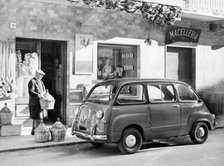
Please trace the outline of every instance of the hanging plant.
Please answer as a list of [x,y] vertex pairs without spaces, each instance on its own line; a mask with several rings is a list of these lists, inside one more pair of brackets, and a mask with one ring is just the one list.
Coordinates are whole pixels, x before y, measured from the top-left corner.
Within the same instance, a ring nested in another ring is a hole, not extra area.
[[[154,22],[155,23],[161,25],[173,25],[176,20],[180,20],[181,18],[182,10],[180,7],[154,3],[152,2],[147,2],[135,0],[82,0],[85,4],[91,7],[99,7],[107,9],[111,9],[121,11],[125,11],[129,13],[131,13],[140,12],[144,18]],[[67,0],[74,3],[74,2],[78,2],[81,0]]]

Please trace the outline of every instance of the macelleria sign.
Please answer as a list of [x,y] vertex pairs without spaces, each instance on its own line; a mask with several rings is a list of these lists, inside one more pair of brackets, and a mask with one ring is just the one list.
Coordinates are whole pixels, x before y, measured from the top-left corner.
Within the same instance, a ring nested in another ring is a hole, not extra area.
[[177,26],[169,26],[167,30],[166,37],[166,44],[171,44],[177,42],[183,42],[198,43],[201,31],[200,29],[190,28],[183,27]]

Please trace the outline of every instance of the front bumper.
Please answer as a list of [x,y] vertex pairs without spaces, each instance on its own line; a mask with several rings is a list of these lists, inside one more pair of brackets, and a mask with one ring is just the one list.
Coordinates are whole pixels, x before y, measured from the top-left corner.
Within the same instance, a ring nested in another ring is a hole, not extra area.
[[93,141],[106,141],[107,139],[107,135],[93,135],[80,132],[76,131],[72,131],[72,135],[76,135],[77,137]]
[[96,130],[97,124],[94,124],[91,129],[90,134],[84,133],[76,130],[78,125],[77,121],[76,123],[75,121],[72,126],[71,133],[71,135],[75,135],[80,138],[82,139],[94,141],[107,141],[108,138],[107,135],[98,135],[94,134]]

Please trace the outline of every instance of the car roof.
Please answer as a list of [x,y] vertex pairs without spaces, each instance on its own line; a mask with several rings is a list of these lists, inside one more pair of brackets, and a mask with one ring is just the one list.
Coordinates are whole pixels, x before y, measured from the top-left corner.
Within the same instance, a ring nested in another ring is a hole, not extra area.
[[111,84],[109,83],[114,84],[119,84],[134,83],[148,82],[157,83],[179,83],[184,84],[190,86],[186,83],[178,80],[167,79],[155,78],[148,79],[142,78],[141,79],[139,78],[120,78],[116,79],[113,79],[105,80],[99,83],[100,84],[106,83]]

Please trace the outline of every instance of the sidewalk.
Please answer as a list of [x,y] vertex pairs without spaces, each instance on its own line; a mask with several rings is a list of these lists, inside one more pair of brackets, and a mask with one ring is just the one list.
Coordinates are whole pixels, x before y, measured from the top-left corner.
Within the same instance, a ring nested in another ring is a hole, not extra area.
[[66,145],[70,145],[75,144],[86,143],[87,141],[82,140],[76,137],[77,136],[73,136],[69,133],[71,132],[71,128],[68,128],[67,131],[66,136],[64,141],[57,142],[53,141],[51,141],[43,143],[39,143],[35,142],[35,136],[31,135],[30,134],[31,128],[27,127],[26,126],[25,131],[23,128],[22,135],[20,136],[9,136],[3,137],[5,136],[0,137],[0,153],[3,152],[13,151],[40,148],[48,147]]
[[[21,136],[9,136],[5,137],[3,136],[1,137],[0,135],[0,153],[4,152],[22,150],[33,149],[38,148],[42,148],[56,146],[69,145],[86,143],[87,141],[82,140],[76,137],[71,135],[71,128],[68,128],[66,134],[65,140],[60,142],[48,141],[50,142],[43,143],[39,143],[35,142],[35,136],[30,135],[31,128],[30,126],[26,126],[22,128],[22,131]],[[224,133],[224,115],[220,116],[217,116],[216,118],[216,122],[218,122],[218,124],[216,128],[211,134]]]

